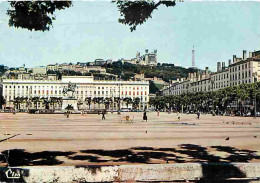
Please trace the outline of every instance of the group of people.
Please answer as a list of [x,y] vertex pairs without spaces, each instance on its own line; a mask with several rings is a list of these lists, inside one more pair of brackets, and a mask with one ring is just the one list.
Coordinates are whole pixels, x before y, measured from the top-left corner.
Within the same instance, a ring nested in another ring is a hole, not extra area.
[[[147,123],[147,119],[148,120],[146,111],[144,111],[143,114],[143,120],[141,121],[146,121]],[[102,120],[105,120],[106,110],[103,110],[101,114],[102,114]],[[70,113],[69,109],[65,114],[67,117],[68,119],[70,114]],[[200,111],[197,111],[196,115],[197,113],[197,119],[200,119]],[[179,121],[180,119],[179,112],[177,112],[177,115]],[[84,115],[84,111],[81,111],[81,115]],[[159,116],[159,111],[157,111],[157,116]],[[100,111],[98,111],[98,114],[100,114]],[[15,112],[14,113],[15,115]]]

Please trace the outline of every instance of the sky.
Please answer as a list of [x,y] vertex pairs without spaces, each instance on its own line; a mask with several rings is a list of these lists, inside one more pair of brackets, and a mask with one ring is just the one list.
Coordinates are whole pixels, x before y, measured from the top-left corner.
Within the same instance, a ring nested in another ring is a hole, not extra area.
[[232,54],[242,58],[242,51],[245,50],[249,51],[260,50],[260,3],[247,1],[227,2],[222,1],[216,2],[185,2],[179,3],[174,7],[169,7],[161,6],[153,12],[152,17],[143,24],[137,27],[136,31],[131,32],[128,26],[118,23],[118,19],[120,15],[115,4],[108,1],[73,1],[73,7],[55,12],[56,18],[50,31],[41,32],[24,29],[9,27],[6,12],[9,7],[9,2],[0,2],[0,63],[9,67],[19,67],[24,65],[27,67],[33,67],[56,63],[73,62],[71,63],[84,62],[91,62],[98,58],[117,60],[122,58],[129,59],[134,58],[137,51],[144,53],[145,49],[151,51],[158,49],[158,62],[163,63],[171,63],[185,67],[190,67],[192,60],[192,47],[195,46],[195,64],[198,68],[203,69],[207,66],[214,72],[216,69],[216,63],[219,61],[228,63],[228,59],[232,59]]

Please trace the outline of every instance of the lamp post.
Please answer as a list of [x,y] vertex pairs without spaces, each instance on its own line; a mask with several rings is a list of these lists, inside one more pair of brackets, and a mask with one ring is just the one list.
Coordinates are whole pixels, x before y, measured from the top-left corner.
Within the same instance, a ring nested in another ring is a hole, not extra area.
[[121,104],[121,75],[120,75],[118,87],[119,87],[119,95],[118,108],[118,114],[120,114]]
[[[212,111],[214,116],[215,112],[214,109],[215,111],[213,96],[212,98]],[[213,88],[214,82],[215,81],[211,80],[211,85],[212,95],[213,93]]]
[[15,93],[16,87],[14,86],[18,84],[19,83],[12,82],[12,85],[14,89],[13,95],[13,99],[14,111],[15,109],[14,101],[16,96],[16,91]]
[[257,107],[256,98],[257,94],[260,94],[257,92],[255,92],[254,101],[254,107],[255,111],[254,109],[255,117],[256,118]]
[[[255,106],[254,104],[255,112],[254,110],[255,116],[256,119],[256,106],[257,108],[256,100],[256,96],[258,93],[259,92],[255,92],[254,102]],[[258,82],[257,81],[257,72],[255,72],[251,75],[254,77],[254,83]]]
[[110,91],[110,95],[112,99],[112,110],[114,110],[114,95],[115,89],[111,88]]

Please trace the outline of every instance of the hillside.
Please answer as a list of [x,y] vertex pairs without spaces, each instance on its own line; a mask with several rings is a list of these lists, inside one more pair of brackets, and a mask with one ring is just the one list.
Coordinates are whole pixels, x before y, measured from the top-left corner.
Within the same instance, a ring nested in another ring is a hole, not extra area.
[[159,64],[156,66],[150,66],[136,65],[128,63],[121,64],[123,63],[119,61],[117,62],[113,62],[112,64],[108,64],[107,67],[107,72],[109,73],[116,74],[122,77],[122,79],[129,79],[135,75],[136,74],[144,73],[145,77],[148,78],[156,77],[161,78],[165,81],[168,82],[171,80],[175,80],[178,78],[187,77],[189,72],[194,72],[194,69],[191,68],[187,69],[182,67],[176,66],[173,65],[175,64]]

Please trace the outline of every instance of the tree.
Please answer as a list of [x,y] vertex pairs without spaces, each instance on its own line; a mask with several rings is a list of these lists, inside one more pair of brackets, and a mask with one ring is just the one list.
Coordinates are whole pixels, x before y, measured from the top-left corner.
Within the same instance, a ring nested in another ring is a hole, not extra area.
[[117,103],[118,109],[119,110],[120,110],[120,106],[121,98],[119,97],[115,97],[114,100],[115,103]]
[[129,104],[133,103],[132,98],[128,97],[127,97],[122,100],[126,103],[128,109]]
[[2,95],[0,97],[0,109],[2,109],[2,106],[6,104],[6,101]]
[[21,103],[23,107],[24,110],[24,107],[25,109],[24,104],[27,105],[28,103],[28,97],[22,97],[20,98],[21,102]]
[[22,102],[22,98],[20,97],[15,97],[13,101],[14,107],[15,108],[19,110],[20,110],[20,106]]
[[50,100],[48,98],[42,97],[41,100],[42,100],[44,105],[45,105],[45,109],[49,109]]
[[57,102],[61,108],[63,100],[63,99],[64,98],[60,97],[55,98],[57,99]]
[[74,110],[73,106],[70,104],[69,103],[65,109],[68,110]]
[[[72,6],[72,1],[10,1],[10,4],[13,9],[7,11],[7,15],[10,17],[9,22],[9,26],[13,26],[17,28],[24,28],[29,30],[42,31],[48,31],[52,26],[53,22],[56,18],[54,14],[56,10],[60,10],[68,8]],[[113,1],[117,6],[121,16],[118,20],[118,22],[129,26],[131,31],[134,31],[138,25],[143,24],[147,19],[152,17],[152,12],[157,9],[160,5],[164,5],[168,7],[174,7],[176,4],[176,0],[172,0],[166,1],[162,0],[158,1],[126,1],[121,0],[117,1]]]
[[135,109],[139,108],[140,100],[140,98],[138,97],[136,98],[135,98],[133,102],[133,106]]
[[60,98],[54,97],[50,97],[50,106],[51,104],[54,111],[55,109],[55,105],[58,103],[59,99]]
[[35,109],[38,109],[38,103],[40,102],[40,98],[38,97],[34,97],[33,96],[32,101],[35,107]]
[[89,107],[89,110],[91,105],[92,100],[91,97],[87,97],[86,99],[85,97],[85,100],[87,103]]
[[77,103],[77,104],[78,110],[82,104],[83,106],[83,102],[80,98]]
[[112,98],[108,97],[107,96],[104,100],[104,103],[107,110],[112,102]]
[[72,2],[70,1],[10,1],[10,4],[13,9],[7,11],[7,15],[10,17],[9,22],[9,26],[13,26],[17,28],[23,28],[27,29],[31,31],[33,30],[38,31],[44,31],[49,30],[52,25],[54,19],[55,20],[56,19],[54,15],[54,11],[64,9],[72,6]]
[[171,6],[175,6],[175,1],[160,1],[156,3],[155,1],[125,1],[120,0],[118,1],[113,1],[116,3],[121,16],[123,17],[118,19],[118,21],[123,24],[129,25],[130,26],[130,30],[132,31],[136,30],[137,25],[143,24],[147,19],[152,17],[151,13],[161,5],[166,5],[167,7]]
[[103,97],[95,97],[94,96],[93,101],[95,105],[97,103],[100,110],[100,104],[104,102],[104,101]]

